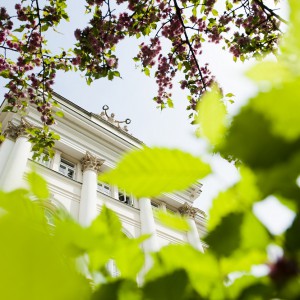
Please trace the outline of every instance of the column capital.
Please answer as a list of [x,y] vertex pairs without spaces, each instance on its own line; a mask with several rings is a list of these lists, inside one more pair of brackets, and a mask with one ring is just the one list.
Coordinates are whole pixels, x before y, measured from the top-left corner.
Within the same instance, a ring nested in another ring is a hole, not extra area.
[[206,217],[206,214],[201,210],[190,205],[186,202],[181,207],[180,206],[178,210],[182,216],[183,215],[184,215],[189,217],[193,219],[195,218],[198,213]]
[[92,170],[99,174],[100,170],[100,166],[101,167],[105,160],[103,159],[99,159],[88,151],[87,151],[85,155],[81,160],[80,162],[82,166],[82,170],[83,172],[86,170]]
[[13,124],[10,120],[8,123],[8,126],[6,130],[4,131],[4,135],[9,138],[14,140],[21,136],[29,137],[29,132],[28,134],[27,130],[30,129],[34,128],[34,126],[28,122],[25,118],[21,118],[21,123],[18,125]]

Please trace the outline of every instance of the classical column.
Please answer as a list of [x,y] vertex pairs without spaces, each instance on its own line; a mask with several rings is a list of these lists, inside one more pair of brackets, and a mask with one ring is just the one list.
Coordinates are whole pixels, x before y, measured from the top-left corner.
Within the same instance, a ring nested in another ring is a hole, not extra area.
[[16,132],[17,134],[16,127],[10,122],[8,122],[8,126],[6,130],[4,132],[5,139],[2,143],[0,149],[0,177],[2,176],[3,172],[3,171],[11,153],[14,145],[15,144],[15,140],[17,137]]
[[159,249],[157,238],[156,229],[153,213],[151,202],[150,198],[140,198],[139,201],[140,214],[141,230],[141,234],[150,234],[149,238],[143,242],[143,246],[145,254],[145,265],[143,269],[139,275],[139,282],[142,283],[144,276],[147,272],[153,265],[153,261],[150,253],[158,251]]
[[3,170],[0,181],[0,186],[3,190],[8,191],[21,187],[22,183],[23,175],[25,171],[28,159],[30,155],[31,148],[31,144],[28,140],[29,135],[27,129],[34,127],[23,118],[21,120],[21,124],[17,126],[10,123],[9,125],[8,132],[16,136],[16,141],[12,149],[6,164]]
[[141,233],[144,234],[149,234],[152,236],[144,242],[144,248],[145,252],[153,252],[158,250],[158,245],[156,233],[156,228],[150,199],[148,198],[141,198],[139,201],[140,214],[141,228]]
[[182,215],[187,216],[187,219],[190,226],[190,230],[187,233],[187,238],[189,242],[193,247],[202,252],[204,252],[203,247],[201,242],[195,221],[195,217],[200,210],[196,208],[193,207],[187,203],[184,204],[184,205],[179,208],[179,211]]
[[104,163],[104,160],[97,158],[87,151],[86,154],[81,160],[83,175],[81,195],[79,211],[79,221],[82,225],[86,226],[90,225],[91,221],[97,216],[97,174],[99,173],[101,165]]

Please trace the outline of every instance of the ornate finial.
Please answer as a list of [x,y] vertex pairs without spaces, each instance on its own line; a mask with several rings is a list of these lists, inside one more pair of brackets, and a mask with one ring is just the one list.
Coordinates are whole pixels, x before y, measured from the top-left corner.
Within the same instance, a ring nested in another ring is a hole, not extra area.
[[34,126],[28,122],[25,118],[21,118],[21,121],[20,125],[16,125],[14,124],[10,121],[8,122],[8,126],[6,130],[4,131],[4,135],[12,139],[15,139],[21,136],[25,136],[28,137],[29,135],[30,134],[26,131],[29,129],[35,128],[34,127]]
[[119,121],[115,120],[115,114],[113,113],[109,116],[107,112],[109,110],[109,106],[107,105],[105,105],[101,108],[104,110],[100,113],[100,117],[106,120],[120,129],[124,130],[124,131],[128,132],[128,129],[126,125],[123,127],[120,126],[121,123],[130,124],[131,122],[131,121],[128,117],[127,119],[123,121]]
[[91,154],[91,153],[87,151],[85,156],[80,161],[82,165],[82,171],[88,170],[88,169],[96,171],[98,173],[100,172],[100,168],[104,162],[106,160],[102,159],[99,159]]
[[183,206],[182,206],[177,210],[181,213],[180,214],[188,216],[194,219],[197,214],[198,213],[205,217],[207,217],[206,216],[205,212],[197,208],[193,207],[186,202],[185,202]]

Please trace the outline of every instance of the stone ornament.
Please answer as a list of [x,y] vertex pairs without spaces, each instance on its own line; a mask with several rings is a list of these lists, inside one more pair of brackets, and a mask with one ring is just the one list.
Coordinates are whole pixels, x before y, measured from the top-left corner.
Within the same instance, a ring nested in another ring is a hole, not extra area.
[[21,122],[20,125],[16,125],[14,124],[10,121],[8,122],[8,126],[6,130],[4,132],[5,137],[7,137],[14,140],[21,136],[28,137],[29,135],[30,134],[26,131],[29,129],[35,128],[34,127],[34,126],[28,122],[25,118],[21,118]]
[[115,114],[113,113],[109,116],[107,112],[107,110],[110,108],[106,105],[104,105],[102,109],[104,110],[98,115],[102,118],[118,128],[126,132],[128,132],[128,129],[126,125],[122,127],[120,124],[124,123],[126,124],[130,124],[131,122],[131,120],[127,118],[127,119],[123,121],[119,121],[115,119]]
[[206,216],[205,212],[188,204],[186,201],[183,206],[181,206],[178,210],[182,216],[183,215],[184,215],[194,219],[198,213],[205,217],[207,217]]
[[83,172],[86,170],[92,170],[97,172],[98,174],[100,171],[100,169],[105,160],[103,159],[99,159],[88,151],[87,151],[85,156],[82,158],[80,162],[82,166],[82,170]]

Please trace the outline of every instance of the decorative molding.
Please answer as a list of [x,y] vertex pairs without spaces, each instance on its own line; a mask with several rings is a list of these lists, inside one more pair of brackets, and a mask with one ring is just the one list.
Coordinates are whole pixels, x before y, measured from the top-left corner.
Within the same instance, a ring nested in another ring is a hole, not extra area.
[[29,135],[30,134],[26,131],[29,129],[35,128],[34,127],[34,126],[28,122],[25,118],[21,118],[21,122],[20,125],[16,125],[14,124],[10,121],[8,122],[8,126],[6,130],[4,132],[5,137],[7,137],[14,140],[21,136],[28,137]]
[[183,206],[179,207],[178,212],[179,210],[180,214],[187,216],[194,219],[198,213],[205,217],[207,217],[206,216],[205,212],[188,204],[186,201]]
[[105,160],[103,159],[99,159],[91,154],[89,151],[87,151],[85,156],[82,158],[80,162],[82,166],[82,170],[83,172],[87,170],[92,170],[97,172],[98,174],[100,171],[100,169]]
[[130,125],[131,121],[128,117],[127,119],[123,121],[119,121],[115,119],[115,114],[113,113],[109,116],[107,112],[107,110],[110,108],[106,105],[104,105],[103,108],[103,110],[99,115],[101,118],[107,121],[113,125],[126,132],[128,132],[128,129],[126,125],[122,127],[121,128],[120,124],[124,123],[128,125],[129,123]]

